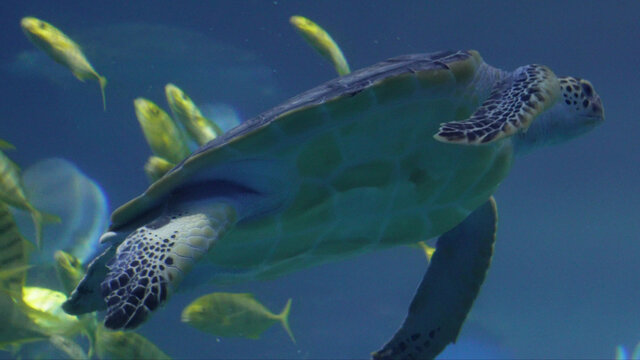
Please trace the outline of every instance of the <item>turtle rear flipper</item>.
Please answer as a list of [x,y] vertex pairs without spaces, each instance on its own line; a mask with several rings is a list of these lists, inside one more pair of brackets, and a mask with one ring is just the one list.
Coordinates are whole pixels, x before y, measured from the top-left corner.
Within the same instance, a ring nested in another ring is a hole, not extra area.
[[437,141],[473,145],[486,144],[514,134],[519,131],[526,131],[535,117],[543,112],[556,102],[560,89],[556,75],[548,68],[541,65],[527,65],[519,68],[510,76],[495,84],[490,95],[474,113],[466,121],[454,121],[441,124],[438,132],[434,137]]
[[67,313],[71,315],[79,315],[94,311],[101,311],[107,309],[100,291],[100,283],[105,277],[108,271],[106,264],[116,254],[117,245],[111,245],[89,263],[85,275],[72,292],[67,300],[62,305],[62,309]]
[[233,207],[221,202],[213,202],[167,211],[161,216],[130,234],[118,248],[112,260],[106,264],[107,273],[100,285],[101,293],[107,308],[104,324],[108,329],[133,329],[145,321],[149,314],[163,304],[175,289],[185,275],[209,250],[213,244],[235,221],[236,212]]
[[402,326],[383,348],[372,355],[374,359],[420,359],[434,358],[450,343],[455,342],[465,319],[482,285],[491,260],[497,227],[497,209],[494,199],[491,199],[472,213],[460,224],[440,237],[428,269],[411,303],[407,317]]

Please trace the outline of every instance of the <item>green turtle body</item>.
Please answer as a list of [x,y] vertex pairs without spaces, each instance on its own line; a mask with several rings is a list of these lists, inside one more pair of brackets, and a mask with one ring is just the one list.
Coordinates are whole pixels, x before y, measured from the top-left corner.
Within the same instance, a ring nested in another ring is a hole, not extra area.
[[[409,244],[450,233],[457,226],[447,251],[434,255],[435,277],[426,282],[443,290],[443,297],[421,296],[436,304],[446,322],[450,295],[463,293],[468,300],[455,309],[456,325],[433,325],[448,331],[438,342],[441,346],[454,340],[484,277],[491,252],[483,250],[477,263],[473,254],[455,255],[465,229],[481,228],[482,234],[465,242],[481,241],[492,248],[496,210],[487,204],[478,219],[466,225],[463,221],[488,200],[509,171],[515,152],[566,139],[585,132],[603,120],[601,101],[587,80],[559,79],[545,66],[527,65],[509,73],[487,65],[476,51],[441,52],[397,57],[328,82],[247,121],[198,149],[141,194],[112,213],[112,224],[100,240],[112,245],[89,265],[89,270],[64,307],[71,314],[106,309],[105,326],[115,329],[137,327],[174,292],[196,263],[208,280],[219,282],[269,278],[312,265],[386,247]],[[474,286],[453,283],[454,294],[445,290],[450,283],[437,274],[447,274],[446,263],[456,264]],[[411,307],[410,317],[424,316],[423,303]]]
[[508,140],[481,147],[454,146],[432,139],[441,122],[466,119],[490,93],[493,80],[480,87],[472,86],[477,74],[498,79],[502,73],[485,64],[477,53],[454,53],[446,52],[429,58],[414,56],[395,59],[358,72],[301,95],[267,113],[247,122],[200,149],[142,195],[116,211],[112,218],[112,231],[136,221],[141,213],[163,201],[171,190],[186,186],[205,171],[207,180],[215,178],[273,194],[264,208],[242,219],[215,244],[215,250],[208,253],[207,258],[221,269],[213,274],[213,279],[230,280],[237,276],[270,277],[358,252],[411,243],[438,236],[461,221],[474,209],[488,199],[510,168],[514,150]]

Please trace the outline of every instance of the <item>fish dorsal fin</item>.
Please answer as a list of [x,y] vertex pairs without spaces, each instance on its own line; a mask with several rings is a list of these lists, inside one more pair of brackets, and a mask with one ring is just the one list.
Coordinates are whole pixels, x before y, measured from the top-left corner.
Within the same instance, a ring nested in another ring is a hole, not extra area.
[[237,296],[240,297],[253,300],[256,300],[254,294],[250,293],[238,293]]
[[555,74],[547,67],[540,65],[528,65],[519,68],[510,76],[495,84],[489,98],[466,120],[443,123],[434,138],[439,141],[469,145],[478,145],[490,143],[515,134],[519,131],[526,131],[535,118],[555,103],[559,89],[559,85]]
[[5,150],[14,150],[15,148],[15,146],[7,141],[2,139],[0,139],[0,149]]

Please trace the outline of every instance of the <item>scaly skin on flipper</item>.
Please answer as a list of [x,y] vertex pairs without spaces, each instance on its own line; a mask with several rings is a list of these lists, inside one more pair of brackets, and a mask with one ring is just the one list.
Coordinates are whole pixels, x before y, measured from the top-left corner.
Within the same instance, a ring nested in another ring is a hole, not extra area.
[[497,228],[497,209],[494,199],[490,198],[488,202],[477,209],[455,228],[442,235],[438,240],[435,252],[428,269],[413,299],[405,322],[390,341],[380,350],[372,354],[375,360],[406,359],[432,359],[437,355],[450,343],[455,342],[465,319],[477,295],[484,280],[491,261]]
[[510,76],[495,85],[489,98],[465,121],[457,121],[441,124],[439,131],[434,137],[439,141],[474,145],[492,142],[514,134],[519,131],[526,131],[535,117],[546,110],[559,99],[560,87],[558,80],[553,72],[545,66],[537,65],[528,65],[519,68]]
[[105,317],[105,327],[113,329],[123,328],[128,329],[135,328],[145,320],[148,314],[164,303],[180,282],[183,276],[207,253],[218,237],[222,236],[235,221],[235,209],[223,203],[216,206],[196,206],[168,211],[161,217],[130,234],[118,248],[113,262],[107,264],[108,272],[100,287],[107,303],[107,313]]

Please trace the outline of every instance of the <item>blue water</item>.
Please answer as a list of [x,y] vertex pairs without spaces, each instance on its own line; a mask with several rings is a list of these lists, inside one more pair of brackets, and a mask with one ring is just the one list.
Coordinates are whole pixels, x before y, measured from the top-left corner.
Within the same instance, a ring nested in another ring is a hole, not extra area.
[[[640,148],[638,144],[640,83],[640,2],[586,1],[446,1],[437,2],[415,1],[100,1],[0,1],[0,136],[18,147],[8,155],[23,168],[52,156],[68,158],[106,190],[111,210],[144,190],[148,182],[141,168],[150,154],[135,117],[132,100],[141,95],[165,106],[163,86],[172,81],[186,90],[197,103],[228,103],[245,119],[335,76],[333,68],[303,42],[287,22],[290,15],[301,14],[321,24],[339,43],[353,70],[396,55],[450,49],[478,49],[488,64],[508,70],[529,63],[546,64],[558,74],[589,78],[602,98],[607,121],[592,133],[564,145],[542,149],[518,160],[496,194],[500,215],[498,238],[489,275],[455,346],[451,346],[442,356],[490,358],[612,358],[619,343],[632,348],[640,339],[640,220]],[[424,257],[418,250],[402,247],[301,271],[272,281],[220,288],[210,287],[175,295],[168,305],[138,330],[174,358],[365,358],[387,341],[403,320],[414,291],[426,268]],[[275,325],[258,340],[216,338],[179,323],[180,310],[197,296],[216,290],[254,293],[268,307],[278,312],[290,296],[293,300],[290,323],[298,343],[293,344],[282,329]],[[20,31],[19,19],[28,15],[44,18],[80,42],[96,69],[110,79],[107,88],[107,112],[103,112],[97,83],[80,83],[64,69],[41,55]]]

